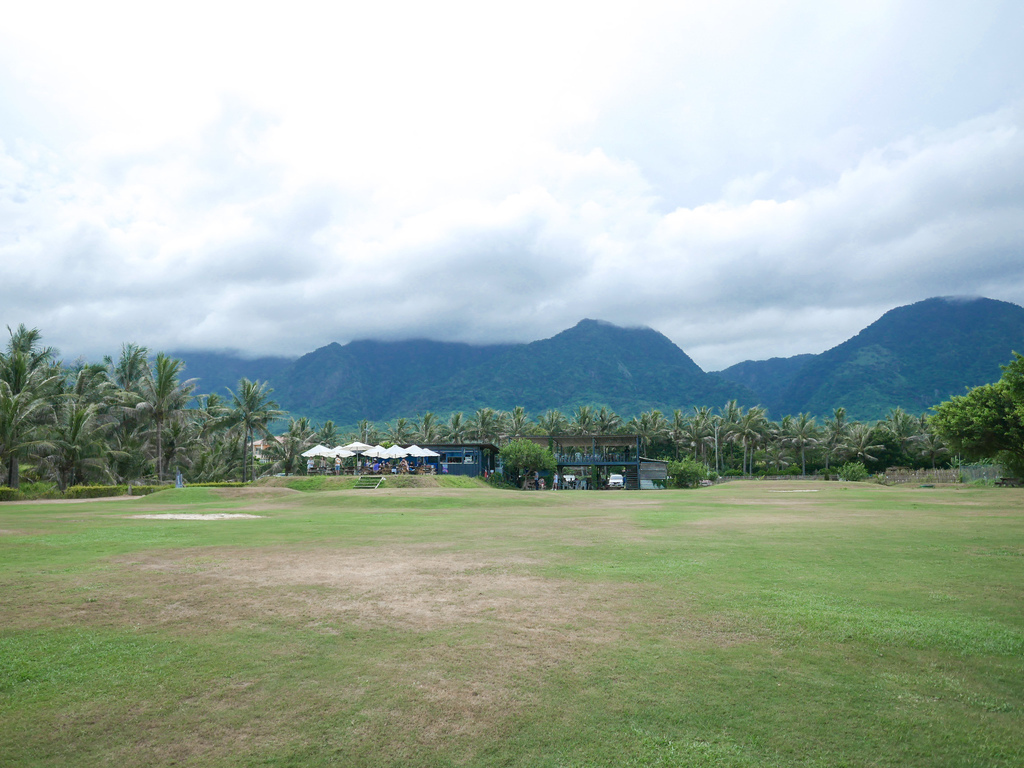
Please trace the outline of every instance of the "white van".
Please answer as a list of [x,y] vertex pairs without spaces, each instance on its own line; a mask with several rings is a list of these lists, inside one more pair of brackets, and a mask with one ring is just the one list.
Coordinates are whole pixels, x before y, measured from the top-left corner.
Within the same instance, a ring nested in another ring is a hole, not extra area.
[[622,474],[610,474],[608,482],[608,489],[620,489],[624,488],[624,479]]

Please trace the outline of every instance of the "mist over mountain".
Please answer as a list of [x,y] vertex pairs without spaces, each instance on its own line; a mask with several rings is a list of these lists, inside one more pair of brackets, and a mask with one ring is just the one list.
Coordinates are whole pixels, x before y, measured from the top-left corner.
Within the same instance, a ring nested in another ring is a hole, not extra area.
[[459,411],[470,413],[483,406],[506,410],[522,405],[534,417],[551,408],[569,413],[579,405],[605,405],[627,418],[650,409],[690,411],[693,406],[719,407],[732,398],[745,406],[763,404],[773,417],[804,412],[826,417],[835,407],[844,406],[852,419],[878,420],[896,405],[917,414],[971,386],[996,381],[1013,350],[1024,350],[1024,307],[992,299],[942,297],[893,309],[849,340],[823,353],[740,363],[715,374],[706,373],[666,336],[649,328],[624,328],[590,318],[552,337],[525,344],[477,345],[425,340],[335,342],[295,359],[266,357],[249,360],[231,354],[176,352],[186,363],[186,377],[199,377],[199,391],[222,393],[242,376],[269,382],[280,405],[293,414],[350,425],[361,419],[380,421],[432,411],[440,416]]

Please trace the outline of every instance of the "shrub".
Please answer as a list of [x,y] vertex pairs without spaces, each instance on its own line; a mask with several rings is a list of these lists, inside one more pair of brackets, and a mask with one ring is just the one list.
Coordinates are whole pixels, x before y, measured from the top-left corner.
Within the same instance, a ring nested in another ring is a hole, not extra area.
[[23,500],[25,497],[24,493],[19,490],[16,490],[6,486],[0,486],[0,501],[14,501]]
[[94,485],[91,486],[85,485],[67,487],[64,493],[64,498],[71,499],[83,499],[125,495],[128,487],[124,486]]
[[869,478],[869,474],[863,463],[859,462],[848,462],[838,469],[838,475],[843,480],[852,482],[857,481],[863,481]]
[[668,465],[668,471],[673,487],[682,488],[696,487],[702,480],[707,479],[708,469],[705,465],[690,458],[685,458],[680,461],[670,461]]

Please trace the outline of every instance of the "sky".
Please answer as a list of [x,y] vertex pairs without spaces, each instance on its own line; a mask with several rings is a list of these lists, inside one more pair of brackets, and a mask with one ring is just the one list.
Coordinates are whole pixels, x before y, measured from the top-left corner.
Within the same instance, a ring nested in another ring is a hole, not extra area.
[[36,0],[7,7],[0,30],[0,324],[33,326],[67,358],[115,356],[127,341],[158,351],[213,350],[297,356],[336,340],[426,338],[477,343],[546,339],[586,318],[657,329],[710,372],[744,360],[821,352],[851,337],[891,308],[935,296],[984,296],[1024,305],[1024,2],[754,0],[435,2],[54,2]]

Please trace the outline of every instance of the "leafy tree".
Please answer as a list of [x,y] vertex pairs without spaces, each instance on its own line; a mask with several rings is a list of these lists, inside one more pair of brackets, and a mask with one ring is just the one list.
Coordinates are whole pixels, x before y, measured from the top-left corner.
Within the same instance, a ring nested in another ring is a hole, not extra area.
[[971,459],[997,459],[1009,473],[1019,476],[1024,475],[1024,356],[1014,352],[1014,359],[1004,367],[1002,377],[995,383],[972,388],[966,395],[956,397],[936,407],[936,413],[929,422],[934,431],[947,442],[952,449]]
[[703,480],[708,479],[708,469],[706,465],[687,456],[680,461],[670,461],[667,468],[673,487],[682,488],[691,488],[697,486]]
[[503,472],[508,480],[516,486],[520,486],[523,478],[529,474],[538,471],[554,471],[557,466],[554,454],[548,449],[528,440],[518,439],[507,442],[500,450],[499,454],[502,464]]

